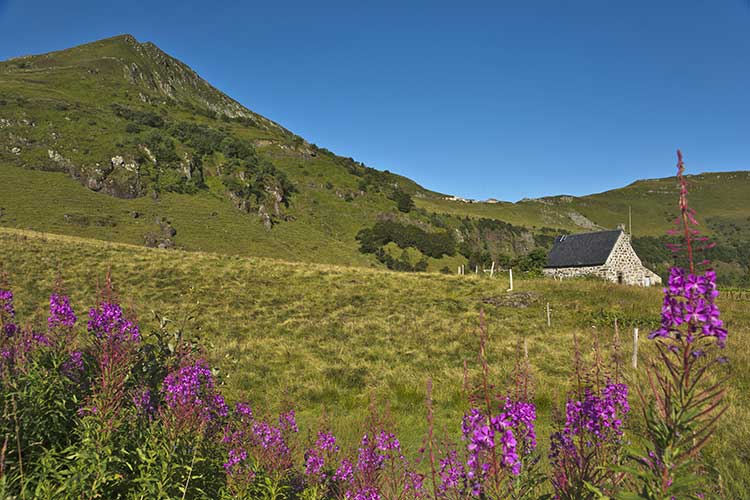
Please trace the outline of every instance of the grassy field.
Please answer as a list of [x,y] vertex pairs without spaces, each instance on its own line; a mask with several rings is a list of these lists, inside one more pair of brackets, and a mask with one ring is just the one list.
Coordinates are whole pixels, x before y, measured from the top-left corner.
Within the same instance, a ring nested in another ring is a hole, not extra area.
[[[109,269],[120,297],[136,311],[143,329],[155,326],[151,311],[156,311],[178,322],[189,316],[196,318],[186,324],[191,335],[201,338],[212,364],[220,367],[229,399],[249,399],[258,408],[275,409],[284,401],[293,401],[308,429],[326,411],[344,442],[354,443],[358,426],[373,398],[382,406],[388,406],[405,445],[413,452],[420,447],[424,436],[424,389],[427,378],[433,379],[438,431],[455,436],[466,404],[462,393],[463,363],[467,361],[471,377],[477,374],[478,321],[480,308],[485,310],[489,332],[488,352],[493,382],[499,388],[508,387],[519,341],[526,340],[534,377],[542,437],[549,433],[553,408],[562,406],[571,370],[574,332],[578,334],[588,355],[594,335],[609,343],[615,316],[623,326],[624,354],[629,360],[631,327],[638,324],[644,333],[659,316],[660,290],[627,288],[595,281],[556,282],[543,280],[516,280],[516,290],[530,295],[508,294],[506,276],[491,280],[485,277],[395,273],[371,269],[297,263],[261,258],[246,258],[195,252],[167,251],[20,230],[0,229],[1,262],[16,292],[18,313],[26,316],[43,307],[57,271],[63,274],[79,317],[95,301],[97,287]],[[706,452],[715,480],[726,498],[746,498],[750,487],[747,460],[750,453],[749,340],[750,316],[747,294],[735,293],[719,300],[730,330],[728,353],[735,371],[726,400],[730,406],[716,439]],[[546,327],[545,303],[551,304],[552,328]],[[641,337],[641,352],[649,352],[645,333]]]

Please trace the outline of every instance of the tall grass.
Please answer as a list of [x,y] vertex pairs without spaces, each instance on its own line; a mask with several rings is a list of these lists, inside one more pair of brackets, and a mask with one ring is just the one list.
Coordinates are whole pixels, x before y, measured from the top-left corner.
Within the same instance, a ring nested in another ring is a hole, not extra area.
[[[647,327],[658,322],[659,291],[619,287],[594,281],[556,282],[530,280],[517,282],[516,287],[531,295],[514,304],[504,292],[508,283],[473,277],[403,274],[327,266],[300,265],[262,259],[240,259],[216,255],[159,251],[28,232],[2,231],[0,245],[15,290],[18,313],[41,325],[45,318],[46,296],[53,290],[56,273],[64,269],[73,307],[78,311],[97,300],[97,281],[109,270],[128,309],[134,310],[143,331],[163,331],[168,338],[202,339],[210,364],[219,370],[218,384],[229,402],[247,400],[270,413],[281,411],[294,400],[302,429],[315,429],[323,411],[342,448],[352,449],[361,438],[359,431],[372,397],[388,409],[406,456],[415,461],[425,438],[424,382],[433,379],[435,435],[458,441],[461,435],[456,422],[468,407],[462,391],[465,360],[470,378],[482,371],[476,362],[478,311],[484,307],[489,335],[486,348],[490,381],[498,387],[511,386],[518,343],[526,338],[538,416],[537,433],[542,444],[551,431],[553,408],[561,407],[570,384],[574,332],[581,336],[583,357],[590,359],[591,336],[610,339],[615,316],[626,333],[633,326]],[[742,498],[747,488],[744,460],[748,415],[746,333],[750,318],[742,299],[720,297],[720,304],[732,334],[729,343],[736,372],[725,398],[730,405],[714,442],[703,452],[716,490],[728,498]],[[553,328],[547,329],[544,307],[548,300],[552,305]],[[629,357],[629,342],[624,342],[625,357]],[[158,321],[150,310],[161,311]],[[543,455],[548,445],[539,444]]]

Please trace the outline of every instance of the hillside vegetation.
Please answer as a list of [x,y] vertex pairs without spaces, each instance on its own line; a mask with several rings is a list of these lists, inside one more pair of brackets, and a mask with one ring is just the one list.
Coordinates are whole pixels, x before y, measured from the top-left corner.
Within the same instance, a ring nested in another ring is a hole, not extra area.
[[[433,379],[437,426],[441,435],[456,436],[458,419],[467,406],[462,392],[463,362],[467,362],[470,377],[477,375],[478,326],[479,310],[484,309],[489,332],[488,353],[493,384],[507,388],[521,342],[526,341],[532,367],[541,436],[550,432],[552,409],[560,407],[570,386],[573,334],[578,334],[587,355],[597,334],[603,345],[611,343],[615,317],[622,328],[625,358],[630,358],[629,335],[635,325],[646,333],[658,323],[661,296],[657,290],[629,288],[593,281],[571,281],[564,283],[541,280],[517,280],[515,293],[506,293],[507,279],[431,274],[406,274],[357,268],[284,262],[260,258],[243,258],[198,252],[167,251],[3,228],[0,232],[0,252],[13,289],[17,291],[16,305],[20,315],[29,316],[43,311],[57,272],[62,273],[79,316],[94,302],[109,270],[121,301],[135,312],[143,330],[157,328],[152,309],[173,321],[167,328],[183,328],[190,339],[201,338],[212,364],[219,367],[230,400],[247,400],[272,412],[291,400],[306,425],[313,426],[324,410],[333,419],[337,435],[351,445],[360,437],[353,434],[372,398],[389,408],[406,448],[418,450],[424,436],[424,389],[427,378]],[[750,413],[748,359],[748,294],[724,293],[719,302],[730,333],[729,353],[734,372],[727,398],[729,408],[718,435],[707,452],[708,462],[717,469],[711,476],[728,498],[743,498],[749,487],[746,460]],[[551,304],[552,328],[546,326],[545,303]],[[650,344],[641,333],[641,351],[648,351]]]
[[[16,58],[0,63],[0,180],[4,188],[0,204],[0,226],[38,230],[141,245],[249,256],[276,257],[299,261],[416,270],[454,272],[459,265],[488,266],[493,261],[505,266],[528,267],[528,254],[547,250],[556,234],[612,227],[627,221],[628,207],[632,207],[635,244],[646,263],[662,272],[668,260],[657,237],[667,229],[676,188],[674,178],[639,181],[624,188],[584,197],[559,196],[511,203],[466,203],[450,201],[402,176],[377,170],[312,144],[279,125],[246,108],[212,86],[186,65],[153,46],[123,35],[60,51]],[[721,242],[722,253],[715,255],[726,281],[739,284],[750,281],[746,248],[750,248],[750,214],[744,200],[750,195],[750,178],[746,171],[692,176],[692,198],[706,228]],[[429,242],[442,237],[441,253]]]

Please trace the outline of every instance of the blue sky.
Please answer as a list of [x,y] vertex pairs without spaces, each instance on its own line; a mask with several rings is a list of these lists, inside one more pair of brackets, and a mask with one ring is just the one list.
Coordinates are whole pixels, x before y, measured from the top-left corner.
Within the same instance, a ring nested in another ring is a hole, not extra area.
[[207,80],[253,110],[276,121],[314,143],[373,166],[403,174],[434,190],[480,199],[491,197],[513,200],[528,196],[592,193],[628,184],[636,179],[672,175],[677,146],[683,149],[690,172],[750,169],[750,2],[746,0],[632,0],[627,3],[603,0],[547,0],[475,2],[295,2],[100,1],[0,0],[0,59],[58,49],[126,32],[143,41],[151,41],[191,66]]

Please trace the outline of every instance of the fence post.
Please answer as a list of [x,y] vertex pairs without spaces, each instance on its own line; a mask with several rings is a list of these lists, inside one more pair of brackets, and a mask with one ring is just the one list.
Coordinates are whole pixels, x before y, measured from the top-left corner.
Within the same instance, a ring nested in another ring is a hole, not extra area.
[[638,355],[638,347],[639,329],[634,327],[633,342],[633,348],[632,365],[634,369],[637,369]]
[[528,340],[525,336],[524,341],[524,346],[523,344],[524,352],[524,356],[527,360],[528,356]]
[[492,278],[494,274],[495,264],[495,263],[493,260],[492,263],[490,273],[490,277]]
[[550,304],[551,303],[547,302],[546,307],[547,325],[549,327],[551,327],[551,319],[550,308]]
[[509,289],[506,291],[513,291],[513,277],[512,268],[510,268],[509,271]]

